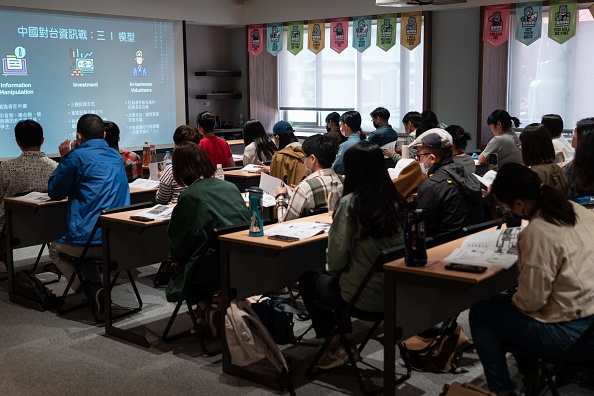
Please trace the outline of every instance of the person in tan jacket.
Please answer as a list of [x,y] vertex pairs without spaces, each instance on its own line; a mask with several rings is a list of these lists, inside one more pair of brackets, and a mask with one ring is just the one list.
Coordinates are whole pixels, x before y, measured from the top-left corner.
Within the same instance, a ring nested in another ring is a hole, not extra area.
[[[517,163],[509,163],[502,167],[492,185],[492,192],[504,209],[516,216],[529,221],[529,225],[519,234],[517,245],[518,249],[518,289],[514,295],[502,294],[490,300],[477,303],[470,310],[469,321],[475,347],[482,363],[490,390],[500,395],[516,395],[514,386],[510,379],[503,346],[504,342],[546,357],[559,357],[579,338],[594,319],[594,216],[593,212],[565,199],[564,193],[548,185],[543,184],[535,172]],[[542,382],[537,358],[516,356],[519,371],[524,375],[525,394],[534,394]],[[587,346],[574,356],[575,360],[585,359],[594,343],[592,339]]]
[[294,134],[294,130],[288,122],[284,121],[278,121],[273,128],[273,135],[275,143],[279,148],[272,158],[269,170],[270,175],[279,178],[287,185],[292,186],[299,184],[307,175],[307,171],[304,163],[305,155],[300,144]]

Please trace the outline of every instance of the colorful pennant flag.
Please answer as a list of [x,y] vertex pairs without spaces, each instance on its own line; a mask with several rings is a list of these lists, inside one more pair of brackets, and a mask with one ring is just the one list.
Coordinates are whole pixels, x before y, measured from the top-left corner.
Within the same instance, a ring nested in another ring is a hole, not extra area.
[[263,30],[264,30],[262,25],[253,25],[248,27],[248,52],[255,56],[260,55],[263,51]]
[[542,2],[534,2],[532,3],[525,3],[517,4],[516,9],[516,29],[515,36],[516,40],[527,46],[538,40],[541,36],[542,12]]
[[308,49],[315,54],[317,54],[323,50],[325,46],[325,20],[315,20],[313,21],[309,21],[308,28]]
[[353,36],[352,45],[355,49],[361,53],[363,53],[366,49],[370,47],[371,39],[371,27],[372,21],[371,16],[362,16],[358,17],[353,17]]
[[378,15],[377,20],[377,38],[376,45],[385,51],[387,51],[395,45],[396,31],[396,15],[392,14],[393,15]]
[[594,4],[593,4],[587,8],[589,9],[589,10],[592,16],[594,17]]
[[282,23],[267,24],[267,51],[272,55],[276,57],[282,48],[282,30],[283,28]]
[[420,11],[415,13],[405,13],[401,14],[401,37],[400,44],[404,47],[411,51],[419,45],[421,41],[422,15]]
[[339,54],[348,47],[348,24],[349,22],[347,18],[340,19],[335,19],[331,21],[330,44],[330,48]]
[[549,7],[549,14],[548,37],[562,45],[566,41],[575,36],[576,24],[578,18],[577,5],[576,0],[571,1],[551,0]]
[[287,26],[287,48],[293,55],[297,55],[303,48],[303,21],[299,21],[295,22],[289,22]]
[[485,7],[484,19],[483,40],[485,42],[496,48],[509,40],[509,5],[505,5],[489,6]]

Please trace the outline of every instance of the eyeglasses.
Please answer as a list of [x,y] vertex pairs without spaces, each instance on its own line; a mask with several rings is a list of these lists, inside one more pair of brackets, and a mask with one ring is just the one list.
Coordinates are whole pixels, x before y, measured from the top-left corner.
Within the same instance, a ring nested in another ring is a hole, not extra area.
[[414,156],[414,158],[416,161],[420,161],[421,157],[424,156],[431,155],[431,153],[419,153]]

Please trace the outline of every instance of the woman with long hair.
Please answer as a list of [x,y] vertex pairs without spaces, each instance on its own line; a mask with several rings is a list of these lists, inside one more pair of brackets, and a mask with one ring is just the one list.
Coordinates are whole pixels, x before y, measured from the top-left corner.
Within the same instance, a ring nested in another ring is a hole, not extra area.
[[508,163],[522,163],[521,143],[512,128],[520,125],[519,119],[515,117],[511,117],[507,111],[503,110],[496,110],[488,117],[487,122],[494,136],[489,142],[484,150],[479,156],[478,163],[483,164],[488,162],[490,154],[496,154],[498,167],[500,167]]
[[245,166],[249,164],[259,164],[260,162],[270,161],[277,150],[276,146],[267,135],[263,126],[259,120],[250,120],[245,123],[244,127],[243,136],[245,149],[243,155],[243,165]]
[[[326,272],[306,272],[301,276],[299,285],[302,296],[318,338],[326,338],[330,336],[334,323],[332,317],[312,303],[314,300],[338,308],[346,307],[361,281],[382,250],[403,244],[403,234],[401,225],[404,219],[405,201],[397,191],[389,177],[381,149],[371,142],[361,141],[344,153],[345,181],[343,195],[335,212],[328,239]],[[373,276],[355,304],[356,309],[373,312],[383,312],[384,275],[379,273]],[[348,361],[347,352],[340,344],[339,340],[336,336],[331,342],[325,354],[320,360],[317,367],[321,369],[327,369],[343,365]],[[342,328],[348,339],[352,339],[352,327],[349,319]],[[358,358],[358,353],[354,347],[350,348]]]
[[569,188],[567,192],[567,198],[572,199],[587,196],[594,195],[594,168],[592,165],[594,162],[594,118],[586,118],[577,122],[572,141],[572,146],[577,149],[573,161],[565,165],[563,169],[569,184]]
[[566,193],[568,186],[567,178],[561,168],[555,162],[555,150],[546,126],[542,124],[534,123],[525,127],[520,136],[522,154],[524,165],[530,167],[530,169],[537,173],[542,183],[549,185],[559,190],[564,194]]
[[[517,243],[518,253],[517,267],[519,271],[517,291],[513,295],[501,294],[488,301],[479,302],[470,309],[469,321],[475,347],[482,363],[490,390],[500,395],[516,395],[514,385],[510,379],[503,344],[511,344],[545,357],[559,357],[579,338],[594,319],[594,216],[594,212],[567,200],[562,192],[541,182],[537,174],[524,166],[512,163],[501,167],[492,185],[492,193],[504,208],[518,217],[529,220],[529,224],[519,235]],[[533,394],[542,383],[538,360],[517,355],[516,359],[520,373],[524,375],[525,394]],[[585,348],[574,357],[582,359],[590,355],[589,348]]]
[[360,113],[356,111],[346,111],[340,118],[340,130],[343,136],[344,136],[348,139],[339,145],[338,153],[332,167],[336,173],[341,174],[345,172],[343,160],[344,155],[347,150],[362,140],[366,140],[366,136],[361,129],[361,122],[362,122]]

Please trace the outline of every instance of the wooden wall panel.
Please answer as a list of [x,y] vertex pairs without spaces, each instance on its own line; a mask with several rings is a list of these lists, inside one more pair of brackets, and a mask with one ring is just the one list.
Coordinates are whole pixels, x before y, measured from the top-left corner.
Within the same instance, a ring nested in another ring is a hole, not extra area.
[[249,83],[249,100],[250,118],[259,120],[263,125],[267,132],[271,132],[274,125],[278,120],[278,81],[277,58],[265,51],[258,56],[248,55]]

